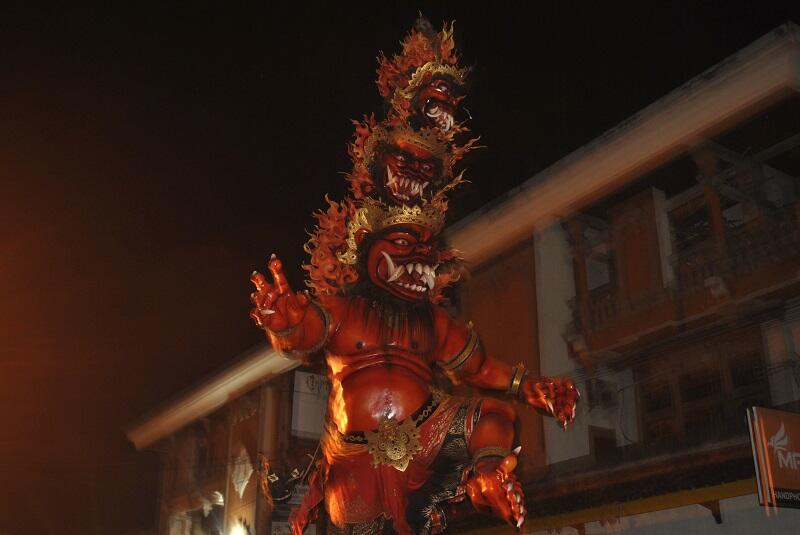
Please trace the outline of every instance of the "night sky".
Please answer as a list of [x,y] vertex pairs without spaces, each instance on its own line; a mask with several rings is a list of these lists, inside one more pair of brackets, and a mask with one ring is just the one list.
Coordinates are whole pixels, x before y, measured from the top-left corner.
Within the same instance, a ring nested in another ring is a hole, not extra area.
[[453,219],[482,206],[785,21],[800,22],[798,2],[703,2],[701,7],[608,2],[459,2],[345,4],[338,1],[322,7],[300,1],[236,10],[220,4],[98,9],[70,8],[21,13],[0,6],[0,534],[130,534],[155,526],[157,466],[155,454],[135,452],[121,431],[125,425],[217,370],[263,337],[248,318],[249,274],[274,251],[284,259],[291,282],[300,287],[305,229],[312,227],[311,211],[324,207],[323,194],[342,197],[352,119],[382,108],[373,80],[378,50],[394,53],[420,8],[435,24],[455,18],[457,42],[466,62],[475,66],[472,92],[466,104],[474,118],[471,125],[489,148],[471,153],[466,163],[471,184],[455,195]]

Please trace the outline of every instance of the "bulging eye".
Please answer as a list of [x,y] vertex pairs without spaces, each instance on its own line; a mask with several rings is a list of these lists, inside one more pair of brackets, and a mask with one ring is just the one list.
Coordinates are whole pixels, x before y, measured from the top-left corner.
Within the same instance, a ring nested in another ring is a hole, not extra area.
[[422,165],[422,171],[426,173],[430,173],[433,171],[433,167],[431,164],[427,163]]
[[406,157],[403,155],[399,154],[395,156],[398,166],[400,166],[405,165],[406,161]]
[[393,243],[400,246],[405,246],[409,245],[409,242],[405,239],[400,238],[393,240]]

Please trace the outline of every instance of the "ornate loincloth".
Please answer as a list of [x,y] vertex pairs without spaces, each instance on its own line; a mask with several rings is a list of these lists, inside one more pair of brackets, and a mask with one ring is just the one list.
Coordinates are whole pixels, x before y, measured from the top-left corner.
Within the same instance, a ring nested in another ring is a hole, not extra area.
[[305,497],[303,503],[293,514],[293,522],[305,522],[323,499],[333,526],[332,533],[353,534],[391,532],[391,528],[399,534],[430,533],[440,524],[443,530],[444,516],[438,506],[442,502],[463,499],[463,489],[459,488],[471,463],[467,446],[472,430],[479,417],[480,400],[454,397],[435,391],[431,401],[410,417],[401,422],[387,420],[374,432],[342,435],[330,421],[322,438],[324,465],[315,479],[316,484]]

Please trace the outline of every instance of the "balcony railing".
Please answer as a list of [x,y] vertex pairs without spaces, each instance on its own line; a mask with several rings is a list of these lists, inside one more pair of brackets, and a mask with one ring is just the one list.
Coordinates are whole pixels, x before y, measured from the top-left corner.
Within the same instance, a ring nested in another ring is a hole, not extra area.
[[[725,282],[796,257],[800,264],[800,225],[790,212],[785,211],[780,213],[762,217],[750,224],[727,229],[724,244],[709,240],[693,244],[690,248],[671,256],[670,261],[676,277],[674,288],[666,288],[663,292],[633,306],[625,302],[621,292],[614,286],[590,293],[587,305],[588,317],[580,319],[577,323],[584,326],[588,331],[599,331],[613,322],[633,314],[640,314],[652,309],[668,300],[680,299],[682,295],[700,290],[709,290],[715,298],[727,292]],[[576,319],[580,316],[579,307],[571,301]],[[764,280],[765,287],[781,282]]]

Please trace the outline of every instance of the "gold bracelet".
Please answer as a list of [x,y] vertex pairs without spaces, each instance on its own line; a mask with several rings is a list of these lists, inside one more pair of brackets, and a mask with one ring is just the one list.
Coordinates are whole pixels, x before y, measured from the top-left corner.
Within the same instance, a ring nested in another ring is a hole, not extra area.
[[509,455],[511,451],[505,448],[499,447],[493,447],[484,447],[477,450],[473,456],[472,460],[474,464],[486,458],[491,457],[498,457],[502,459]]
[[290,335],[297,330],[301,322],[295,325],[287,327],[286,329],[278,330],[266,329],[274,336],[280,338],[284,338]]
[[[313,353],[322,348],[328,340],[330,321],[330,317],[325,308],[313,301],[309,303],[308,309],[315,309],[323,323],[323,334],[319,342],[312,347],[304,350],[282,350],[283,353],[292,356],[300,356]],[[300,325],[302,321],[296,325],[280,331],[269,331],[275,336],[279,338],[283,338],[293,333]]]
[[512,377],[506,393],[510,396],[515,397],[519,396],[524,379],[528,372],[523,363],[521,362],[512,368]]

